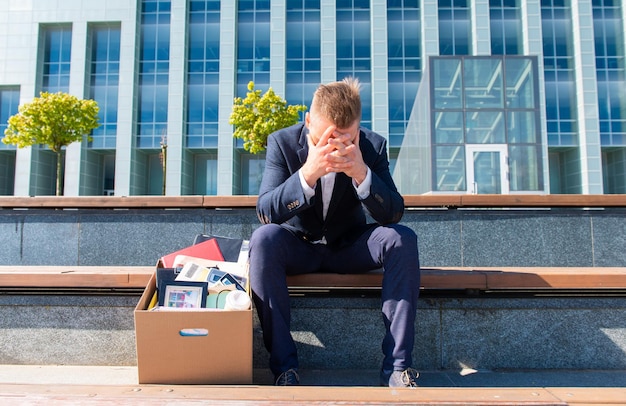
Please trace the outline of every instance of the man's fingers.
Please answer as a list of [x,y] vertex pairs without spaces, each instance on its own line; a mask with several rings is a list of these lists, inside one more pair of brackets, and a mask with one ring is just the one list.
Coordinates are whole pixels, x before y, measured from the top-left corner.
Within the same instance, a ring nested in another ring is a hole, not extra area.
[[334,131],[336,130],[336,126],[329,126],[324,132],[320,138],[317,144],[318,147],[321,146],[328,144],[329,140],[333,135]]

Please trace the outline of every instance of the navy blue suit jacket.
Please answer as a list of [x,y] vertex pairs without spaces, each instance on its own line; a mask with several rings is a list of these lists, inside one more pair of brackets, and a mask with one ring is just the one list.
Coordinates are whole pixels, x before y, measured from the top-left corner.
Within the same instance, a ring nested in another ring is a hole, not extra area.
[[304,124],[298,124],[273,133],[268,137],[265,168],[257,202],[257,214],[262,223],[273,223],[280,224],[306,240],[315,241],[325,237],[329,247],[334,248],[349,244],[368,228],[365,211],[380,225],[399,222],[404,212],[404,200],[397,190],[390,173],[385,138],[369,130],[361,128],[359,145],[365,163],[372,171],[372,182],[369,196],[361,202],[352,184],[352,179],[342,173],[337,173],[334,187],[326,219],[322,216],[321,182],[317,183],[315,196],[307,203],[297,172],[306,160],[308,153],[307,130]]

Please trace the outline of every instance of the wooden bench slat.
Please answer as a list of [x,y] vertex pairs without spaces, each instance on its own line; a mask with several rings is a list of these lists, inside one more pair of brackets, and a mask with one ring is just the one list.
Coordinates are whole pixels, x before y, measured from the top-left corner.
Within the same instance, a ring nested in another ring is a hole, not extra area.
[[0,266],[0,287],[38,288],[42,287],[61,288],[142,288],[146,286],[150,276],[154,271],[154,267],[94,266]]
[[7,208],[63,208],[67,209],[86,208],[96,209],[101,208],[175,208],[202,207],[203,201],[203,196],[134,196],[130,197],[120,196],[80,196],[76,197],[64,196],[45,196],[23,197],[4,196],[0,198],[0,207]]
[[578,207],[622,207],[626,206],[626,195],[576,195],[572,194],[524,195],[499,195],[477,194],[469,194],[467,195],[461,195],[461,206],[472,207]]
[[202,206],[205,208],[256,208],[257,197],[256,195],[252,196],[248,195],[249,196],[204,196]]
[[188,404],[203,404],[209,401],[218,404],[267,405],[275,404],[290,405],[323,404],[327,405],[350,404],[354,405],[411,404],[448,405],[452,404],[475,405],[571,405],[622,405],[626,403],[626,388],[614,387],[476,387],[422,387],[417,390],[392,390],[388,388],[372,387],[316,386],[281,387],[250,385],[243,386],[179,385],[78,385],[8,384],[0,384],[0,399],[9,403],[31,403],[42,404],[53,402],[92,404],[113,403],[117,405],[134,405],[139,403],[168,404],[182,401]]
[[[276,404],[287,405],[300,405],[315,404],[336,405],[349,403],[353,405],[410,404],[420,404],[507,405],[568,405],[566,401],[560,399],[544,388],[419,388],[419,390],[402,390],[376,387],[312,386],[283,387],[263,386],[151,385],[118,385],[20,385],[2,384],[0,398],[10,402],[15,400],[28,401],[38,400],[44,404],[46,399],[72,403],[97,404],[113,402],[117,405],[127,405],[149,402],[155,404],[172,404],[182,401],[188,404],[211,402],[219,404],[268,405]],[[610,398],[623,398],[623,394],[619,393]],[[599,399],[604,399],[607,395],[600,395]]]
[[480,272],[485,272],[487,279],[487,285],[489,289],[535,289],[548,288],[571,289],[603,289],[610,288],[617,289],[626,288],[626,268],[620,267],[512,267],[508,268],[481,268]]
[[[626,289],[626,267],[486,267],[482,268],[460,267],[429,267],[422,270],[421,284],[423,289],[454,290],[474,289],[479,290],[546,289]],[[49,288],[144,288],[155,268],[149,266],[0,266],[0,287]],[[382,272],[372,272],[363,274],[337,274],[315,273],[288,277],[288,285],[293,290],[372,289],[380,289],[383,276]]]
[[622,405],[626,404],[626,388],[594,387],[551,387],[546,389],[559,399],[565,401],[570,405]]
[[[108,208],[112,209],[123,208],[144,208],[148,209],[169,208],[255,208],[257,200],[257,195],[213,196],[188,195],[184,196],[36,196],[32,197],[22,196],[0,196],[0,208],[36,208],[45,209]],[[403,195],[406,209],[417,208],[509,208],[522,207],[527,208],[574,207],[582,208],[591,207],[626,207],[626,194],[602,195],[558,195],[554,194],[510,195],[454,194],[456,195]]]

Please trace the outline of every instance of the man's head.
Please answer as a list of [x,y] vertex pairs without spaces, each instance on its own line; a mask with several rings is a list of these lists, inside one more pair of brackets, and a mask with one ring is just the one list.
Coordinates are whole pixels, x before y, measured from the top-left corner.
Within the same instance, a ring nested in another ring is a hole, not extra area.
[[339,128],[348,128],[356,121],[360,121],[361,115],[360,84],[357,78],[348,77],[341,81],[320,85],[314,94],[311,108],[311,112],[318,114],[325,118],[334,124]]
[[317,142],[326,128],[331,125],[336,126],[338,132],[343,133],[350,133],[356,136],[360,124],[361,114],[360,84],[357,78],[348,77],[341,81],[320,85],[315,92],[313,98],[310,110],[306,115],[305,122],[310,132],[313,141]]

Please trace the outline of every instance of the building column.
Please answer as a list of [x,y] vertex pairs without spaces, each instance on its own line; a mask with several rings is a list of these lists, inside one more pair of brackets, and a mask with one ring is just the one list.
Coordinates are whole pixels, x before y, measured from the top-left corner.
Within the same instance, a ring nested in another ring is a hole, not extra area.
[[137,2],[131,2],[129,14],[135,17],[127,25],[122,20],[120,42],[120,63],[118,97],[118,116],[115,155],[115,176],[114,195],[119,196],[131,196],[132,163],[136,153],[136,137],[137,87],[135,70],[138,64],[139,40],[137,31],[138,25],[138,20]]
[[[85,50],[90,48],[88,42],[88,25],[86,22],[76,23],[72,23],[72,43],[69,94],[81,99],[89,98],[89,83],[86,83],[86,76],[90,69],[87,65],[86,54]],[[86,141],[81,142],[75,142],[66,147],[65,152],[65,167],[62,194],[66,196],[79,196],[80,190],[82,160],[86,159],[84,151]]]
[[321,59],[321,83],[327,83],[332,82],[337,80],[336,58],[336,7],[335,0],[321,0],[320,5],[320,17],[321,31],[320,35]]
[[576,80],[578,136],[579,140],[582,194],[603,194],[602,158],[599,125],[595,56],[593,16],[591,0],[580,0],[571,2],[572,19],[573,27],[574,61],[575,65],[574,70]]
[[270,85],[276,94],[285,99],[286,91],[285,77],[286,65],[286,0],[273,0],[271,3],[270,17],[271,21],[270,44]]
[[537,102],[539,106],[542,153],[544,192],[548,193],[550,189],[550,181],[548,150],[548,142],[546,120],[545,89],[545,85],[543,63],[543,47],[542,30],[541,7],[540,0],[527,0],[521,2],[520,6],[521,10],[522,34],[523,39],[522,43],[524,55],[537,55],[537,70],[539,73],[537,79],[539,90],[539,96]]
[[438,14],[438,10],[437,1],[424,1],[421,6],[421,27],[422,49],[422,72],[426,71],[427,64],[429,63],[428,58],[430,56],[435,56],[439,55],[439,37]]
[[32,152],[32,147],[27,147],[23,148],[16,148],[15,170],[14,191],[14,196],[30,196]]
[[371,81],[372,103],[372,130],[382,135],[388,139],[389,117],[388,79],[387,8],[386,0],[371,0],[370,22],[371,34]]
[[471,14],[472,49],[472,55],[491,55],[491,38],[490,29],[489,0],[472,0],[470,8]]
[[234,177],[239,176],[238,171],[234,164],[234,152],[233,127],[228,123],[231,111],[228,106],[232,106],[235,95],[236,79],[235,67],[236,63],[236,3],[221,1],[220,22],[220,62],[219,73],[220,77],[219,90],[219,108],[217,178],[217,195],[232,195],[234,188]]
[[186,47],[186,17],[187,13],[186,0],[172,0],[171,8],[169,77],[168,108],[168,119],[166,140],[167,150],[167,169],[165,175],[166,179],[166,195],[173,196],[181,196],[182,184],[184,132],[185,79]]

